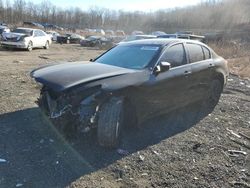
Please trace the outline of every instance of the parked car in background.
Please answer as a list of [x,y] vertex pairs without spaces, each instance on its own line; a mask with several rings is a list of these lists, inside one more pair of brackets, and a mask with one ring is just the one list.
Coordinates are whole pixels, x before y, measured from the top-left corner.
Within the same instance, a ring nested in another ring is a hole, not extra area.
[[117,36],[125,37],[126,35],[126,33],[122,30],[117,30],[115,33],[116,37]]
[[66,44],[72,43],[77,44],[79,44],[81,40],[85,39],[84,38],[83,36],[73,33],[74,34],[70,33],[72,34],[68,33],[70,34],[62,35],[57,36],[57,42],[61,44],[65,43]]
[[134,31],[130,34],[133,35],[144,35],[144,32],[142,31]]
[[204,42],[205,38],[206,37],[198,35],[190,34],[177,34],[177,38],[184,39],[196,40],[197,41]]
[[102,29],[95,29],[95,34],[98,35],[104,36],[105,35],[105,31]]
[[31,77],[35,79],[38,83],[43,85],[38,103],[44,114],[50,118],[56,127],[62,132],[66,134],[77,130],[86,132],[93,129],[97,129],[97,138],[100,145],[107,147],[114,147],[118,145],[124,125],[134,126],[153,117],[159,116],[194,103],[200,103],[202,107],[201,110],[212,110],[218,102],[224,86],[226,85],[229,72],[227,65],[227,61],[220,57],[210,48],[204,44],[196,41],[179,39],[151,39],[149,40],[142,40],[125,43],[120,44],[96,58],[90,63],[84,62],[61,64],[36,69],[31,72]]
[[3,40],[1,43],[2,46],[8,48],[17,48],[26,49],[30,51],[32,51],[33,48],[38,48],[42,47],[45,49],[49,49],[49,45],[51,44],[51,38],[43,31],[38,29],[24,28],[16,28],[11,32],[7,33],[3,33]]
[[10,29],[6,26],[0,25],[0,40],[2,40],[2,34],[6,32],[10,32]]
[[115,34],[113,30],[106,30],[105,33],[106,36],[109,37],[113,37]]
[[46,31],[46,33],[50,36],[52,41],[57,41],[57,37],[61,35],[60,34],[54,31]]
[[162,31],[155,31],[150,34],[152,35],[158,36],[162,35],[166,35],[166,33]]
[[176,34],[163,34],[165,35],[160,35],[156,37],[158,38],[178,38],[178,35]]
[[41,29],[44,29],[44,26],[42,24],[35,22],[29,22],[25,21],[27,22],[23,22],[23,26],[25,27],[29,27]]
[[204,34],[205,38],[205,41],[206,43],[211,42],[217,42],[217,43],[222,41],[225,36],[225,32],[221,31],[216,31],[218,32],[209,32]]
[[52,30],[56,30],[63,31],[64,29],[63,28],[56,25],[47,23],[45,23],[41,24],[45,27],[44,28]]
[[100,36],[91,36],[87,37],[87,38],[80,41],[80,45],[84,47],[98,47],[100,49],[107,49],[112,47],[113,45],[112,39]]
[[54,25],[54,29],[61,31],[64,31],[64,28],[56,25]]
[[3,22],[0,21],[0,26],[7,26],[7,24]]
[[10,32],[10,29],[6,26],[0,25],[0,34],[4,33],[5,32]]
[[123,40],[120,42],[128,42],[136,40],[148,39],[152,39],[157,37],[153,35],[131,35],[129,36],[128,36]]
[[174,34],[170,34],[160,35],[156,37],[159,38],[176,38],[185,39],[196,40],[202,42],[204,42],[205,38],[204,36],[196,35],[192,34],[180,33],[178,32]]
[[119,30],[115,31],[115,34],[113,38],[112,38],[114,43],[119,43],[120,42],[126,38],[126,34],[125,33],[123,30]]
[[64,34],[66,35],[61,35],[57,36],[57,41],[56,42],[61,44],[65,44],[63,43],[68,44],[70,43],[70,38],[71,34]]

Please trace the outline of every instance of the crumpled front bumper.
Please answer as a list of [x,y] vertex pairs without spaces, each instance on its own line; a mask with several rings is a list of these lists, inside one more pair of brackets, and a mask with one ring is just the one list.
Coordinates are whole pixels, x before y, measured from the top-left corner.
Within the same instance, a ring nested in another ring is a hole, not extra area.
[[6,41],[2,41],[1,44],[3,47],[7,47],[18,48],[27,49],[28,48],[28,44],[25,44],[25,42],[14,42]]

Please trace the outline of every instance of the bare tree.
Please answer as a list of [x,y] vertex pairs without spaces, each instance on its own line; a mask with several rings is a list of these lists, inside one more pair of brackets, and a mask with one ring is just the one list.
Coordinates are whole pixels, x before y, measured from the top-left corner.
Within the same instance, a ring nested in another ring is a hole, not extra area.
[[111,10],[95,6],[86,11],[84,11],[79,8],[73,8],[63,9],[55,6],[48,0],[44,0],[39,4],[34,4],[33,2],[25,0],[14,0],[12,5],[9,0],[0,0],[0,20],[3,20],[11,24],[16,24],[23,21],[30,21],[55,24],[70,28],[90,28],[119,29],[123,29],[128,32],[135,30],[143,30],[147,32],[151,32],[157,30],[162,30],[170,33],[180,30],[195,30],[199,31],[208,30],[230,30],[236,28],[240,25],[250,23],[250,0],[201,0],[199,5],[181,8],[160,10],[153,12],[146,12],[133,11]]
[[26,13],[25,15],[26,4],[25,0],[14,0],[13,9],[13,20],[14,18],[15,22],[19,22],[25,19]]

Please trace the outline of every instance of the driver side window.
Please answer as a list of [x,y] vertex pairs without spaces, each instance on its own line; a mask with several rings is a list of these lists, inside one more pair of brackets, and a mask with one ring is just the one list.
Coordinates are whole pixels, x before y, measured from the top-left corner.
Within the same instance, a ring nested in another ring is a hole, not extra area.
[[186,56],[183,44],[177,44],[172,46],[166,50],[164,52],[160,59],[160,62],[167,62],[171,64],[171,67],[175,67],[183,65],[187,63]]

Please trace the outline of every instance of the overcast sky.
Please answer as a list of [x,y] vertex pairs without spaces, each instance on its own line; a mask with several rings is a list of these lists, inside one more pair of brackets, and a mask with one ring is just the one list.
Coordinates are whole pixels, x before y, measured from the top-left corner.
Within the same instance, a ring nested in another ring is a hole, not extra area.
[[[74,7],[78,7],[84,10],[88,9],[89,7],[94,6],[102,7],[111,9],[118,10],[122,9],[128,11],[133,11],[137,10],[142,11],[154,11],[159,9],[163,9],[179,7],[194,5],[200,2],[202,0],[51,0],[51,2],[55,5],[59,7],[66,8]],[[32,0],[33,3],[38,3],[42,2],[42,0]]]

